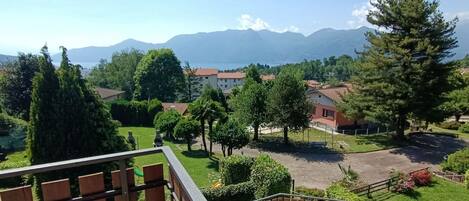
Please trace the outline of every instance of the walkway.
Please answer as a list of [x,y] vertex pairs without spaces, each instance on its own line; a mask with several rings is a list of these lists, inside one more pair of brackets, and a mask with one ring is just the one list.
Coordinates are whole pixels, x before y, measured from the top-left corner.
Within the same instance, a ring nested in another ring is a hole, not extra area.
[[[323,189],[330,185],[333,181],[339,180],[342,176],[337,164],[351,165],[352,169],[358,172],[362,181],[368,183],[375,182],[387,178],[392,169],[403,171],[410,171],[426,167],[436,168],[445,155],[468,145],[468,142],[453,138],[444,136],[426,135],[420,135],[412,137],[413,146],[392,149],[366,153],[348,154],[340,154],[334,153],[328,154],[306,153],[291,152],[287,153],[266,151],[264,152],[287,167],[295,180],[295,186],[305,186],[311,188],[319,188]],[[255,156],[261,153],[258,149],[244,148],[241,150],[234,150],[235,154],[243,154],[251,156]],[[213,151],[220,151],[219,146],[215,145]]]

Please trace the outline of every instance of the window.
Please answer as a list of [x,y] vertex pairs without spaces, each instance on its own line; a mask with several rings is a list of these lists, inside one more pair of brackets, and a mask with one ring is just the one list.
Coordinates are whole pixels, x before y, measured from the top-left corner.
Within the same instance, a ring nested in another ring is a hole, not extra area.
[[335,114],[335,112],[331,110],[323,109],[322,117],[323,115],[323,117],[327,117],[334,118]]
[[205,79],[208,79],[208,77],[205,77]]
[[227,88],[228,87],[225,83],[225,88]]

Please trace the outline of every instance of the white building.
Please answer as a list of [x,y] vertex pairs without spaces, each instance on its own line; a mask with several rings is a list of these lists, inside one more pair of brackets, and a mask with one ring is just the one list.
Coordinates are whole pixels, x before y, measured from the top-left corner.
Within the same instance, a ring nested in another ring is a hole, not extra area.
[[230,91],[232,88],[243,85],[244,84],[245,74],[246,73],[238,72],[224,72],[222,73],[218,73],[218,87],[224,92]]
[[[214,88],[217,88],[217,79],[218,71],[217,69],[207,68],[200,68],[196,69],[195,75],[198,79],[198,90],[196,91],[202,91],[203,87],[206,85],[208,85]],[[201,94],[194,94],[195,97],[197,97]]]

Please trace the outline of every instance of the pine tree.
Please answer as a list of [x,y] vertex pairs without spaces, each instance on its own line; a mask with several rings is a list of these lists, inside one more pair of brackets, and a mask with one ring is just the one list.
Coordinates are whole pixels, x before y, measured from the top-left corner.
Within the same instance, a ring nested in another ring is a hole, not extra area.
[[359,64],[358,75],[354,80],[354,92],[348,98],[367,101],[364,113],[367,119],[381,123],[386,123],[395,127],[398,138],[403,138],[405,127],[410,116],[417,119],[429,122],[434,122],[442,119],[441,111],[437,109],[444,101],[444,94],[451,88],[448,79],[453,70],[453,63],[446,60],[453,55],[450,50],[456,47],[457,42],[454,36],[454,29],[457,20],[445,21],[443,13],[438,10],[439,2],[420,0],[378,0],[372,4],[376,9],[369,12],[368,21],[380,29],[374,33],[367,33],[367,39],[370,43],[361,54],[363,61]]

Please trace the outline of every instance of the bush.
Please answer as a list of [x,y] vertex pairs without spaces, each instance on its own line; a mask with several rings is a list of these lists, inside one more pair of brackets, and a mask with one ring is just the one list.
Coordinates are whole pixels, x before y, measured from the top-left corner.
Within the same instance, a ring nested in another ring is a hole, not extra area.
[[364,201],[367,199],[357,196],[359,195],[355,194],[339,183],[334,183],[326,189],[326,195],[328,198],[335,199],[343,200],[348,201]]
[[324,197],[326,196],[326,192],[324,190],[320,189],[312,188],[308,188],[301,186],[295,188],[295,192],[299,194],[308,196],[317,197]]
[[466,124],[461,125],[458,130],[460,132],[465,133],[469,133],[469,123],[464,123]]
[[[22,176],[16,176],[18,177],[13,177],[5,179],[0,179],[0,188],[6,188],[17,187],[23,185],[25,180]],[[11,162],[7,161],[0,163],[0,170],[4,170],[8,169],[19,168],[29,166],[30,164],[27,160],[23,160],[25,161]]]
[[469,189],[469,170],[467,170],[465,174],[465,181],[464,182],[467,189]]
[[229,185],[218,188],[214,188],[204,189],[202,191],[204,195],[205,198],[209,201],[224,201],[228,200],[245,201],[250,201],[255,200],[255,195],[254,197],[255,189],[255,185],[250,181],[241,183]]
[[234,155],[222,159],[220,162],[220,171],[221,181],[222,181],[224,185],[235,184],[247,181],[250,179],[251,173],[251,168],[254,162],[254,159],[250,157],[238,155]]
[[289,193],[291,186],[291,177],[288,171],[288,169],[274,160],[269,156],[262,153],[255,161],[253,167],[252,165],[251,179],[256,187],[256,198],[260,198],[279,193]]
[[446,121],[448,122],[443,122],[438,125],[440,127],[446,129],[454,130],[458,130],[458,129],[461,125],[461,123],[460,122],[452,121]]
[[113,119],[119,121],[122,125],[127,126],[151,126],[153,123],[153,119],[156,113],[162,110],[161,102],[155,99],[152,99],[149,104],[148,101],[134,101],[118,100],[108,103],[111,115]]
[[426,186],[430,184],[432,180],[432,173],[426,169],[424,170],[422,170],[412,173],[411,176],[412,179],[417,186]]
[[461,150],[449,155],[447,161],[443,162],[441,165],[443,169],[443,170],[447,170],[458,173],[459,174],[464,174],[469,168],[469,148],[464,148],[466,149]]
[[397,181],[395,186],[394,186],[392,190],[393,192],[402,193],[408,193],[412,192],[415,186],[415,183],[412,177],[411,177],[407,174],[398,171],[395,171],[391,172],[391,178],[397,177]]

